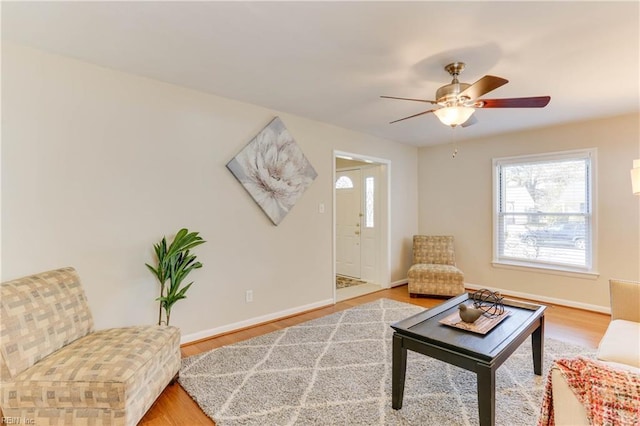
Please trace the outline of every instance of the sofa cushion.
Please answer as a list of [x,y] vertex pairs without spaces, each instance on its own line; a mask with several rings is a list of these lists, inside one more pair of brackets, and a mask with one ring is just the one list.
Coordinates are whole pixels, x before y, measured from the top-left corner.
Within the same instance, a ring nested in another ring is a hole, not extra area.
[[455,265],[455,261],[454,240],[453,236],[438,236],[414,235],[413,240],[413,264],[432,264]]
[[[553,416],[555,425],[589,426],[589,422],[585,408],[564,379],[559,368],[553,367],[547,380],[551,380],[552,392],[552,405],[555,409],[553,411]],[[550,412],[547,416],[551,416]]]
[[445,296],[454,296],[464,293],[464,274],[456,267],[451,265],[429,264],[413,264],[410,268],[407,274],[408,280],[408,290],[410,294],[425,294]]
[[410,282],[421,281],[433,283],[456,284],[463,285],[464,275],[462,271],[456,267],[451,265],[431,264],[415,264],[410,267],[407,276]]
[[22,278],[3,283],[0,287],[0,321],[2,325],[0,335],[0,348],[2,379],[7,380],[7,375],[14,377],[48,355],[91,332],[93,328],[93,319],[87,303],[86,297],[75,269],[68,267]]
[[[3,383],[3,407],[42,407],[53,406],[57,408],[78,407],[110,408],[117,409],[123,408],[135,398],[144,399],[144,394],[151,393],[153,386],[148,386],[149,378],[168,376],[158,373],[158,369],[172,369],[174,375],[180,366],[180,332],[176,327],[154,326],[137,326],[101,330],[77,340],[52,354],[17,376],[12,381]],[[166,383],[158,386],[161,390]]]
[[597,358],[603,361],[613,362],[632,366],[640,369],[640,323],[624,320],[614,320],[609,325],[599,345],[597,354]]

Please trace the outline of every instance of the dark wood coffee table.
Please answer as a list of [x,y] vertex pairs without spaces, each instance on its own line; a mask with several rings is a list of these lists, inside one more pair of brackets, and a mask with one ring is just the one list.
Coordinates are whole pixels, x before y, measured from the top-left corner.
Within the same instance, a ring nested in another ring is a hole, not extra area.
[[498,368],[531,334],[534,372],[537,376],[542,374],[543,345],[544,335],[544,312],[547,307],[511,300],[504,300],[505,309],[512,313],[485,335],[478,334],[439,323],[439,321],[456,311],[459,304],[465,302],[471,304],[469,292],[449,300],[435,307],[396,323],[391,326],[395,331],[393,337],[392,384],[392,408],[397,409],[402,408],[406,368],[407,350],[411,350],[440,360],[476,373],[480,426],[495,425],[495,376]]

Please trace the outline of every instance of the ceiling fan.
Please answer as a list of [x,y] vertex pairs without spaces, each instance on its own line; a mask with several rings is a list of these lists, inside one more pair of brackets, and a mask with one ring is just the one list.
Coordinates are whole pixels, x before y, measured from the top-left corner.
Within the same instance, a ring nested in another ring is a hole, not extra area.
[[436,93],[436,101],[430,100],[385,96],[381,98],[404,100],[427,103],[440,106],[440,108],[432,109],[389,122],[391,124],[433,112],[443,124],[454,127],[459,125],[466,127],[477,122],[473,114],[476,108],[539,108],[544,107],[550,102],[550,96],[494,99],[477,99],[509,82],[498,76],[486,75],[472,84],[463,83],[459,82],[458,77],[465,67],[465,62],[454,62],[443,67],[452,77],[452,82],[439,88]]

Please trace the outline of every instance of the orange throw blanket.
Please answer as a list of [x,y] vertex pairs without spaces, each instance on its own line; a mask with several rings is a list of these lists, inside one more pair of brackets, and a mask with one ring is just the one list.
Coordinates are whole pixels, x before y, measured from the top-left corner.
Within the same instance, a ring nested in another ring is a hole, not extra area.
[[[612,368],[603,363],[581,357],[570,359],[558,359],[554,363],[559,369],[570,388],[585,408],[590,425],[629,426],[640,426],[640,375],[630,372]],[[541,412],[538,422],[538,426],[555,426],[550,369],[547,379]]]

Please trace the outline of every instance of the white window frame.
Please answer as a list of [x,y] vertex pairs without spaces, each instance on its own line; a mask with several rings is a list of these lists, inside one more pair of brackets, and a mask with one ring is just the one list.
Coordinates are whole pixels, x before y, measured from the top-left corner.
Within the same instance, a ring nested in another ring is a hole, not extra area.
[[[493,202],[492,206],[493,224],[492,236],[493,240],[493,266],[497,267],[580,277],[594,279],[598,277],[597,266],[597,211],[596,207],[597,190],[596,185],[597,163],[597,148],[586,149],[498,158],[493,158]],[[579,266],[557,265],[551,263],[532,260],[507,258],[502,257],[500,253],[499,239],[501,230],[500,225],[501,203],[501,195],[500,167],[504,165],[531,162],[553,161],[575,159],[585,159],[589,159],[587,183],[589,189],[588,204],[589,221],[591,228],[587,231],[591,237],[591,243],[587,252],[587,264],[584,268]]]

